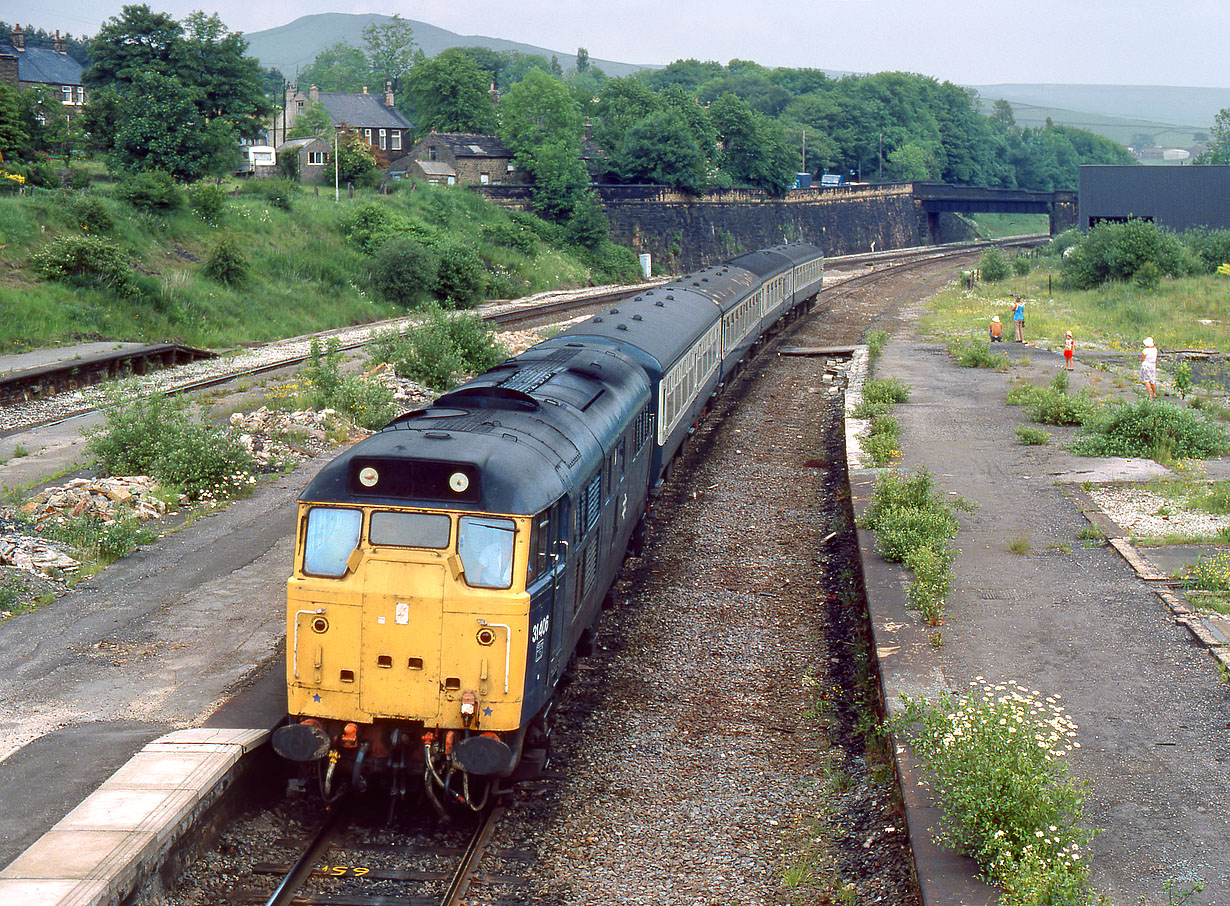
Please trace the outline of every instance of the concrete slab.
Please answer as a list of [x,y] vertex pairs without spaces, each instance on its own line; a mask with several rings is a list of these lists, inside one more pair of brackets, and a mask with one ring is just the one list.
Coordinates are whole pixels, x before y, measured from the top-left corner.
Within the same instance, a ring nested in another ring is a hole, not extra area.
[[122,351],[132,351],[144,348],[149,344],[130,342],[97,342],[34,350],[23,353],[0,355],[0,377],[19,372],[51,365],[61,364]]
[[1068,469],[1051,473],[1057,482],[1078,484],[1088,482],[1096,484],[1125,481],[1133,482],[1173,476],[1172,471],[1152,460],[1133,458],[1109,458],[1107,459],[1088,459],[1088,467]]
[[0,879],[0,903],[27,906],[44,906],[48,904],[59,904],[63,906],[100,902],[106,893],[107,884],[102,881],[50,880],[25,879]]
[[1182,545],[1149,546],[1139,548],[1140,552],[1148,558],[1156,567],[1158,571],[1169,576],[1177,575],[1203,557],[1211,557],[1222,551],[1230,550],[1227,546],[1186,544]]
[[122,867],[129,864],[154,843],[156,835],[151,831],[137,833],[127,830],[85,829],[78,828],[68,830],[52,829],[0,873],[0,880],[17,879],[66,880],[106,879]]

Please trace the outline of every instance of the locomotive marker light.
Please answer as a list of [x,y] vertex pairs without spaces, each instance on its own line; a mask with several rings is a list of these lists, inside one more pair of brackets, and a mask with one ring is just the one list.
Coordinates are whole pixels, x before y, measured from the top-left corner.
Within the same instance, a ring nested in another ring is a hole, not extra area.
[[460,708],[464,726],[468,729],[473,721],[476,711],[476,697],[473,691],[468,690],[463,693]]
[[374,468],[369,466],[362,469],[359,473],[359,480],[362,485],[369,488],[373,487],[378,483],[379,477],[378,471]]
[[480,618],[477,621],[480,626],[505,629],[506,634],[506,652],[505,661],[504,692],[508,694],[509,688],[509,669],[511,654],[511,639],[512,631],[510,626],[505,624],[492,623]]
[[469,486],[470,482],[468,476],[461,472],[454,472],[449,478],[449,485],[452,490],[457,493],[463,493]]

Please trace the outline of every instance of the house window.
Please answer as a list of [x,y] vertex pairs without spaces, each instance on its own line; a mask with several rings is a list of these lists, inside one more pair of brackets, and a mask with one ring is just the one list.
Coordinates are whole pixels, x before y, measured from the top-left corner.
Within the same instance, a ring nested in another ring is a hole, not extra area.
[[364,139],[367,144],[370,145],[372,144],[372,130],[369,128],[365,128],[363,131]]
[[62,96],[62,103],[67,104],[73,104],[73,86],[65,85],[61,86]]
[[390,137],[392,150],[397,151],[401,150],[402,146],[402,134],[400,130],[393,130]]
[[434,146],[432,146],[428,149],[429,153],[429,160],[433,161],[437,161],[437,148]]
[[319,165],[323,166],[325,162],[325,157],[324,152],[316,151],[308,151],[308,165]]
[[447,185],[454,185],[456,180],[454,176],[450,175],[447,178]]
[[76,101],[77,105],[84,105],[85,99],[84,87],[78,85],[75,90],[76,96]]
[[488,173],[482,172],[484,173],[480,173],[479,179],[481,185],[488,185],[490,182],[490,178]]
[[305,107],[305,102],[301,99],[296,101],[296,109],[301,110]]
[[385,129],[379,129],[379,147],[383,150],[387,150],[387,133]]

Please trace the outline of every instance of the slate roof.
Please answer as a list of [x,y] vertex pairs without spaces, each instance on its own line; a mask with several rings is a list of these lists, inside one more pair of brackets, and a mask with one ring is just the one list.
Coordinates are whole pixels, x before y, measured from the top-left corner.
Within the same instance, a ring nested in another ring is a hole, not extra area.
[[58,85],[80,85],[83,66],[71,57],[43,47],[28,47],[23,51],[19,51],[6,41],[0,44],[0,53],[16,57],[18,62],[18,77],[19,81]]
[[441,161],[411,161],[421,169],[423,173],[429,176],[457,176],[455,169],[446,163]]
[[497,135],[486,134],[446,133],[433,133],[425,138],[436,138],[439,144],[445,145],[455,157],[502,158],[512,158],[514,154]]
[[385,128],[409,130],[413,127],[404,116],[394,109],[385,105],[382,96],[358,93],[336,93],[320,92],[319,99],[326,109],[331,119],[335,124],[344,123],[352,128]]

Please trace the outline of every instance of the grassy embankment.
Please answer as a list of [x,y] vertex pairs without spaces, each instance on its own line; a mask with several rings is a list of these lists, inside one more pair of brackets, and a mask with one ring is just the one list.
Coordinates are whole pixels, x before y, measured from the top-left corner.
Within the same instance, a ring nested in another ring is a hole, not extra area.
[[[213,348],[272,339],[395,316],[405,310],[370,289],[372,258],[346,237],[346,216],[375,201],[399,215],[398,222],[421,237],[446,237],[450,243],[472,247],[483,260],[487,296],[505,297],[608,280],[613,276],[586,251],[563,243],[560,229],[534,218],[512,214],[464,190],[424,187],[384,198],[365,191],[335,203],[330,193],[315,195],[290,187],[288,210],[257,194],[228,195],[213,224],[189,204],[168,213],[146,213],[111,195],[109,187],[87,194],[32,190],[31,195],[0,197],[0,350],[10,351],[90,340],[173,341]],[[60,238],[94,236],[117,248],[137,276],[136,288],[124,292],[92,276],[61,281],[44,279],[32,266],[31,258]],[[231,285],[208,276],[204,266],[222,241],[229,240],[244,259],[246,278]],[[503,243],[520,234],[516,248]]]

